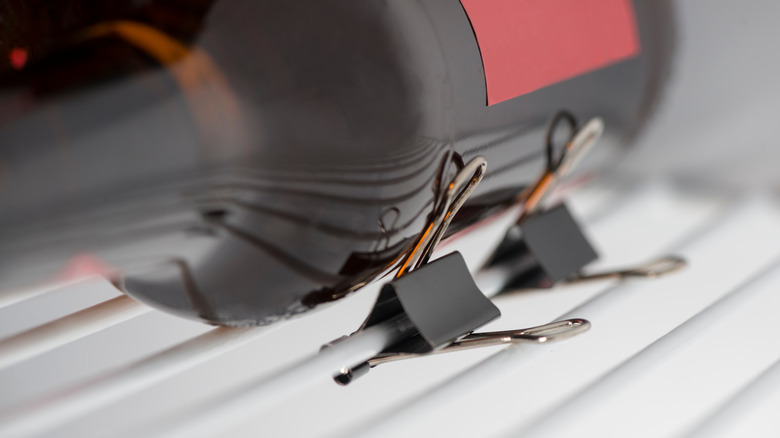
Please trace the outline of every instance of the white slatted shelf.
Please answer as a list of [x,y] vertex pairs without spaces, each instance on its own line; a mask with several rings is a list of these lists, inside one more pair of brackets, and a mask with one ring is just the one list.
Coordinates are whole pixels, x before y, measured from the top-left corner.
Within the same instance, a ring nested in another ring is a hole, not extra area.
[[[510,347],[417,398],[392,411],[383,413],[378,421],[360,432],[361,436],[395,436],[411,433],[423,434],[438,433],[450,436],[466,436],[470,434],[497,434],[510,428],[520,429],[643,348],[754,275],[765,265],[780,254],[780,210],[773,200],[758,197],[738,204],[712,228],[697,234],[696,238],[677,249],[690,260],[691,265],[685,272],[653,282],[632,282],[617,286],[557,318],[584,317],[595,323],[591,332],[576,340],[532,349]],[[507,420],[481,424],[456,414],[464,411],[478,418],[502,418]]]
[[[780,281],[780,260],[774,260],[769,271],[761,273],[645,348],[563,403],[552,408],[521,433],[525,437],[565,436],[576,433],[642,437],[673,436],[688,429],[713,409],[731,398],[736,391],[745,386],[762,371],[780,358],[780,348],[770,348],[780,336],[780,329],[775,320],[780,304],[780,296],[777,292]],[[512,431],[515,436],[522,431]]]
[[[91,330],[89,335],[44,352],[0,371],[0,386],[3,390],[0,400],[0,411],[5,412],[44,398],[48,395],[73,385],[116,367],[125,365],[148,355],[158,352],[211,329],[209,326],[173,317],[157,312],[146,312],[114,325],[106,326],[105,319],[98,324],[102,326],[100,331]],[[49,329],[45,325],[42,330]]]
[[[281,384],[267,381],[286,368],[317,351],[318,346],[358,327],[373,302],[377,286],[305,317],[264,329],[214,329],[153,312],[140,316],[141,308],[129,305],[119,318],[97,318],[97,325],[53,335],[46,346],[0,373],[0,385],[11,389],[0,396],[0,437],[11,436],[83,436],[127,435],[192,436],[245,436],[268,435],[343,436],[349,432],[374,435],[425,434],[457,436],[488,436],[543,427],[546,413],[559,406],[564,411],[568,397],[584,393],[622,363],[627,363],[650,344],[757,273],[761,265],[780,253],[769,241],[780,241],[780,211],[771,199],[759,197],[737,204],[723,197],[684,192],[666,183],[652,183],[619,195],[598,185],[575,192],[571,207],[586,222],[586,230],[603,256],[593,270],[632,265],[679,248],[692,262],[690,270],[664,280],[617,284],[606,282],[561,286],[552,291],[527,292],[496,298],[504,317],[484,329],[508,329],[545,323],[561,315],[592,319],[593,332],[558,345],[528,347],[514,355],[495,347],[384,365],[347,388],[334,385],[322,357],[312,364],[303,363],[307,382]],[[501,232],[487,232],[458,243],[476,265]],[[622,312],[661,317],[649,324],[629,324]],[[768,364],[759,361],[732,389],[736,391]],[[718,251],[734,251],[738,260],[732,265]],[[99,315],[111,302],[83,312]],[[58,321],[28,333],[40,333],[58,326]],[[25,337],[18,337],[0,341],[0,349]],[[4,313],[25,305],[21,301],[0,310]],[[701,410],[702,422],[716,406]],[[64,320],[78,321],[80,317],[72,314]],[[496,419],[487,423],[470,417]]]
[[[313,400],[298,400],[262,415],[267,429],[277,434],[292,427],[293,433],[306,434],[311,431],[290,424],[290,414],[296,406],[305,406],[304,412],[315,413],[311,420],[322,426],[315,436],[341,436],[356,423],[371,422],[386,415],[388,407],[404,405],[429,389],[496,351],[487,350],[445,355],[385,365],[378,368],[362,381],[356,382],[352,394],[348,395],[336,388],[322,386],[319,390],[323,395]],[[680,200],[675,192],[662,184],[644,188],[619,201],[607,214],[596,216],[597,220],[586,227],[605,258],[605,263],[610,265],[624,264],[624,260],[644,260],[661,252],[672,243],[683,238],[719,214],[720,203],[710,198],[701,198],[695,203]],[[497,302],[503,313],[502,318],[484,330],[510,329],[547,322],[564,311],[609,287],[608,282],[559,287],[554,291],[539,291],[498,298]],[[616,239],[608,237],[617,230],[645,229],[659,227],[658,233],[639,233],[632,238]],[[681,215],[658,221],[664,214],[646,214],[645,203],[669,211],[676,211]],[[239,436],[251,436],[251,426],[236,429]],[[315,406],[329,404],[332,399],[334,408],[317,410]],[[375,403],[360,403],[355,400],[375,400]],[[350,413],[346,417],[339,412]]]

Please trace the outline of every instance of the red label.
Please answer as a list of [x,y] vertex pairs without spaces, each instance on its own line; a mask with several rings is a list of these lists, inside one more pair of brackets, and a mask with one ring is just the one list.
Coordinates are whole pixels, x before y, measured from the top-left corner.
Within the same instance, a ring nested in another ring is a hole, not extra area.
[[638,55],[640,47],[633,7],[630,0],[461,0],[476,35],[482,57],[485,72],[489,106]]

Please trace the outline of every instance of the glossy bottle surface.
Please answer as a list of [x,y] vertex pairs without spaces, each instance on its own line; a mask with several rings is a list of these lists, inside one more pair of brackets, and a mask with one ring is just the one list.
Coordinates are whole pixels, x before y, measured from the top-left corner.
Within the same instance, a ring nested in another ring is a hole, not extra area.
[[88,257],[121,272],[123,290],[137,299],[181,315],[229,325],[269,323],[339,297],[385,270],[407,250],[409,242],[421,231],[441,182],[437,178],[451,151],[467,160],[479,154],[488,160],[488,174],[451,226],[454,232],[507,206],[542,169],[544,127],[551,114],[564,108],[583,118],[601,116],[608,126],[608,140],[617,145],[634,135],[647,115],[667,67],[670,17],[665,2],[634,2],[641,47],[638,56],[488,107],[482,57],[469,17],[457,0],[383,1],[378,0],[210,1],[149,0],[104,2],[97,6],[78,1],[4,1],[2,47],[10,62],[0,67],[0,283],[5,288],[56,276],[77,259]]

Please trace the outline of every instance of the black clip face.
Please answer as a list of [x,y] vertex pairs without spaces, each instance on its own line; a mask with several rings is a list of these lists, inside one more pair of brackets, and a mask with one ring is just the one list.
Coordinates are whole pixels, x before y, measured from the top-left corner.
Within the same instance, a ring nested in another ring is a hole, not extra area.
[[526,217],[509,231],[486,268],[506,270],[508,273],[502,289],[511,290],[521,288],[550,288],[557,282],[567,278],[578,272],[586,265],[599,257],[564,203],[553,208]]
[[422,266],[411,272],[384,285],[372,311],[359,330],[363,330],[393,320],[402,331],[401,340],[385,349],[377,356],[357,366],[340,370],[333,378],[337,383],[345,385],[368,372],[376,361],[422,355],[438,351],[500,316],[500,311],[477,287],[461,255],[455,252]]
[[412,353],[428,353],[448,345],[462,336],[499,317],[500,311],[480,290],[475,284],[461,255],[455,252],[423,266],[404,276],[384,285],[373,310],[361,328],[367,328],[393,318],[406,318],[409,322],[409,334],[404,341],[390,347],[383,352]]
[[565,204],[561,204],[556,207],[528,218],[520,225],[524,241],[537,260],[541,269],[552,282],[556,282],[565,278],[578,271],[587,264],[597,259],[598,256]]

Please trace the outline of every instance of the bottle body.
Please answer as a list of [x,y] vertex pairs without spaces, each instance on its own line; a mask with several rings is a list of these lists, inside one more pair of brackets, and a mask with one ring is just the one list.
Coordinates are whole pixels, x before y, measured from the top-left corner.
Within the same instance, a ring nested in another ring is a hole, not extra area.
[[[0,283],[6,286],[57,275],[72,259],[87,256],[121,272],[126,293],[165,310],[215,323],[233,325],[270,323],[343,295],[388,269],[421,231],[441,183],[442,167],[452,152],[466,160],[480,154],[488,160],[488,174],[451,226],[453,232],[474,224],[507,207],[543,169],[545,124],[554,112],[564,108],[582,117],[603,116],[612,144],[625,142],[641,127],[666,70],[669,12],[661,1],[634,3],[641,50],[636,56],[494,105],[488,105],[485,73],[479,42],[463,5],[457,1],[384,2],[380,0],[268,2],[227,0],[191,2],[116,2],[85,12],[73,2],[58,2],[41,36],[31,41],[33,21],[9,30],[28,59],[1,72],[0,97],[4,110],[0,124]],[[3,7],[25,9],[11,1]]]

